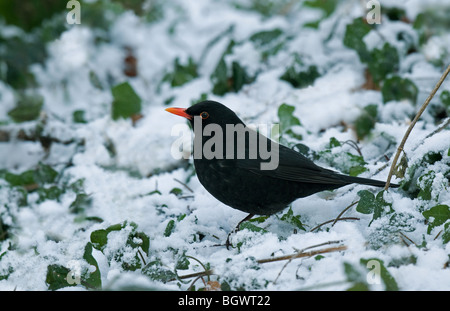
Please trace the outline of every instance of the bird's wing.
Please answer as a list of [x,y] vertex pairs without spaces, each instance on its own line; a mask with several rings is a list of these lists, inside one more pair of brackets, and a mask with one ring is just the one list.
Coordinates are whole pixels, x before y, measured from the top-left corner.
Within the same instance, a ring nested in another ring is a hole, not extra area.
[[344,185],[349,183],[342,179],[341,180],[341,175],[333,171],[319,167],[310,160],[301,154],[293,150],[279,144],[279,151],[278,166],[272,170],[261,170],[261,163],[268,162],[267,160],[263,161],[262,159],[247,159],[227,160],[219,161],[219,166],[247,170],[257,175],[299,182],[310,183],[333,184],[340,184]]

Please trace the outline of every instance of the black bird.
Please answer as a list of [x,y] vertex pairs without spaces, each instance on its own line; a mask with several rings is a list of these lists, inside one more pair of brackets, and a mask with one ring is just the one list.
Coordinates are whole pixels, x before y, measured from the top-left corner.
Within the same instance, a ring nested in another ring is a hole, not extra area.
[[[216,199],[233,208],[249,213],[248,219],[255,215],[270,215],[282,210],[295,200],[321,191],[336,189],[354,183],[380,187],[384,187],[386,182],[364,178],[343,175],[328,169],[318,166],[301,154],[285,146],[278,144],[259,133],[245,126],[241,119],[231,110],[218,102],[210,101],[204,101],[187,108],[166,108],[168,112],[187,118],[190,122],[194,131],[194,162],[196,173],[200,182]],[[277,160],[276,167],[262,168],[262,164],[269,165],[270,160]],[[267,158],[267,153],[273,155],[272,159]],[[391,187],[399,187],[395,184],[390,184]],[[267,150],[265,156],[261,150]],[[268,147],[260,150],[260,146]]]

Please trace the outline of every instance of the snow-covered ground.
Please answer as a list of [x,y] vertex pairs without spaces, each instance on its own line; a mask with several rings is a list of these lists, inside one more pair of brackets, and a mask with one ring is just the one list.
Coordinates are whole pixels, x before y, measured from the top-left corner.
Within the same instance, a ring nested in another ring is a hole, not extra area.
[[[256,11],[239,8],[255,1],[172,0],[162,3],[163,18],[149,22],[129,10],[115,17],[106,31],[101,33],[83,24],[71,26],[47,46],[48,56],[44,64],[33,65],[32,70],[39,85],[37,90],[44,102],[39,120],[22,123],[11,123],[8,113],[15,105],[15,91],[0,80],[0,130],[15,135],[20,128],[33,134],[38,124],[54,141],[47,152],[38,140],[9,139],[0,143],[0,168],[14,174],[36,169],[40,163],[52,167],[59,175],[50,183],[39,184],[42,189],[52,185],[64,190],[57,198],[45,197],[38,190],[14,187],[4,178],[0,178],[0,215],[7,238],[0,238],[0,290],[48,290],[50,267],[65,267],[76,274],[80,270],[84,281],[74,287],[59,286],[63,289],[86,289],[97,265],[103,289],[137,288],[187,290],[195,278],[177,280],[163,279],[161,271],[182,276],[210,269],[214,272],[209,278],[226,288],[252,290],[289,290],[310,289],[345,290],[360,283],[372,290],[383,290],[395,283],[399,290],[450,290],[450,261],[449,221],[430,228],[434,216],[426,220],[423,212],[439,205],[450,206],[449,172],[450,168],[450,132],[448,128],[435,133],[440,124],[428,111],[416,125],[404,148],[409,166],[424,165],[422,160],[427,153],[434,152],[441,157],[423,168],[435,174],[430,187],[431,198],[410,194],[400,189],[392,189],[384,194],[384,200],[391,203],[392,210],[375,219],[373,213],[363,214],[352,207],[341,216],[351,219],[328,223],[312,231],[317,226],[335,218],[347,207],[360,199],[358,191],[369,190],[376,194],[380,189],[357,185],[296,200],[290,208],[305,230],[283,217],[289,210],[252,224],[266,231],[243,229],[230,237],[235,248],[228,249],[223,245],[229,233],[246,214],[219,202],[204,189],[193,172],[192,160],[176,160],[170,149],[178,136],[171,131],[185,121],[164,111],[168,107],[187,107],[207,93],[207,99],[219,101],[234,110],[246,122],[256,124],[278,124],[278,108],[283,103],[295,107],[293,114],[302,124],[293,129],[303,137],[300,142],[316,153],[328,149],[332,136],[341,142],[358,140],[352,126],[364,107],[374,103],[378,108],[377,122],[370,135],[357,142],[367,170],[360,175],[386,181],[390,166],[385,159],[392,158],[413,116],[433,88],[445,68],[436,64],[439,59],[449,60],[450,42],[448,34],[437,35],[413,53],[400,53],[398,75],[414,82],[419,91],[416,105],[407,100],[394,100],[384,103],[380,90],[362,87],[366,81],[365,67],[355,51],[342,43],[346,26],[359,16],[365,16],[363,1],[344,1],[325,19],[321,10],[286,1],[286,12],[266,17]],[[211,76],[231,39],[236,43],[225,59],[229,66],[235,60],[255,79],[236,92],[213,95]],[[127,80],[142,100],[141,118],[133,123],[130,119],[111,119],[112,86]],[[381,48],[386,41],[401,51],[405,46],[397,34],[409,34],[416,43],[418,36],[411,23],[383,18],[380,25],[364,38],[369,49]],[[308,86],[297,88],[279,78],[293,62],[295,52],[308,65],[314,64],[321,75]],[[198,64],[198,76],[179,87],[162,81],[166,73],[172,71],[175,58],[183,65],[191,58]],[[284,44],[280,50],[264,59],[260,48],[249,39],[254,33],[281,29]],[[257,261],[288,254],[324,243],[307,251],[344,246],[344,250],[304,258],[263,263]],[[404,10],[408,19],[414,21],[419,14],[446,1],[410,1],[398,5]],[[107,234],[107,243],[100,247],[94,243],[91,234],[116,224],[124,226]],[[137,63],[137,77],[125,76],[123,68],[128,49],[132,51]],[[343,144],[330,152],[359,154],[351,144]],[[86,194],[89,202],[74,211],[74,203],[80,194]],[[73,123],[73,111],[84,111],[85,123]],[[438,104],[441,91],[450,90],[450,82],[446,80],[433,101]],[[383,263],[377,270],[365,262],[374,258]],[[135,246],[143,241],[142,236],[149,237],[149,248]],[[93,242],[92,259],[86,253],[86,244]],[[395,5],[397,1],[380,1],[383,8]],[[304,26],[321,18],[318,28]],[[194,283],[196,290],[205,286],[201,279]],[[143,233],[131,242],[127,241],[135,232]],[[395,281],[388,283],[384,268]],[[18,201],[28,191],[25,205]],[[320,159],[315,160],[323,166],[331,165]],[[93,73],[100,86],[93,82]],[[392,182],[402,182],[394,176]]]

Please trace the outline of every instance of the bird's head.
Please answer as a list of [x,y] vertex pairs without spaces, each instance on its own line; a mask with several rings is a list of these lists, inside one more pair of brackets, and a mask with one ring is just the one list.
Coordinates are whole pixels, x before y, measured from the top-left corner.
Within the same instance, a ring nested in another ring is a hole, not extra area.
[[220,103],[213,101],[202,101],[188,108],[167,108],[166,111],[187,118],[190,122],[193,128],[195,124],[195,119],[201,122],[202,128],[210,124],[215,124],[225,129],[226,124],[234,124],[232,125],[243,123],[235,113],[224,105]]

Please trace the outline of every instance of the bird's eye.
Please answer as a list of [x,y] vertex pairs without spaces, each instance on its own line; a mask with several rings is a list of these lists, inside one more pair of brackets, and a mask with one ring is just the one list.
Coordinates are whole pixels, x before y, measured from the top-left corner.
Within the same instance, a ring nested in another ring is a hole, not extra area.
[[200,114],[201,119],[207,119],[209,116],[208,112],[205,111]]

